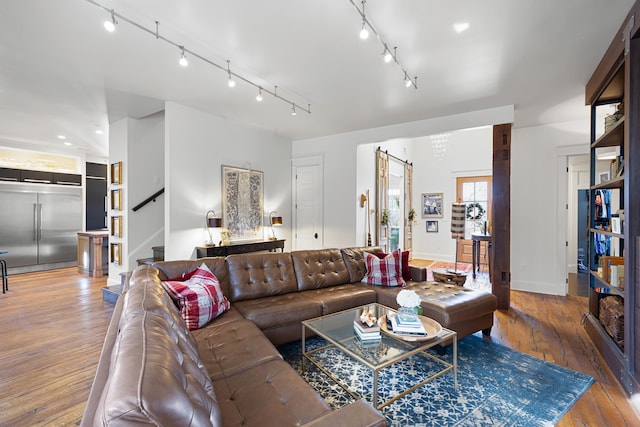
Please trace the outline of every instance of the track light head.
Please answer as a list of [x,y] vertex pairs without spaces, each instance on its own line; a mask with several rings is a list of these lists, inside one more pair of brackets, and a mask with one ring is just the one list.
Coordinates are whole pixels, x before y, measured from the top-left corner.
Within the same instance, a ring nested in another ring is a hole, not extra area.
[[369,36],[369,32],[366,27],[366,23],[364,22],[363,21],[363,25],[359,35],[362,40],[366,40]]
[[114,32],[116,27],[115,27],[118,23],[116,19],[115,18],[115,13],[113,9],[111,11],[111,20],[105,20],[103,24],[105,29],[109,32]]
[[189,66],[188,65],[188,61],[186,57],[184,47],[180,46],[181,52],[181,56],[179,60],[179,64],[183,67]]
[[291,115],[294,116],[298,115],[297,114],[295,107],[295,104],[292,104],[292,111]]
[[228,66],[227,65],[228,77],[228,87],[232,88],[235,87],[236,84],[232,77],[232,75],[230,69],[230,60],[227,60]]
[[383,53],[383,58],[385,63],[389,63],[393,60],[393,56],[386,45],[385,44],[385,49]]
[[259,88],[259,91],[257,97],[256,95],[256,99],[259,103],[260,102],[263,100],[262,93],[262,88]]

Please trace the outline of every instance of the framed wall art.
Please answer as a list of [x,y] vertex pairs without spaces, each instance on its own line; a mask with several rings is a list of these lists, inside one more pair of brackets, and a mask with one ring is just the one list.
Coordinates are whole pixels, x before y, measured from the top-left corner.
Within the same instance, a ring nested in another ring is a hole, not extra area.
[[443,193],[422,193],[422,218],[443,218]]
[[438,221],[432,220],[427,220],[426,223],[426,232],[429,233],[437,233],[438,231]]
[[121,184],[122,182],[122,162],[111,163],[110,173],[111,175],[111,184]]
[[121,265],[122,263],[121,255],[122,249],[122,244],[120,243],[112,243],[111,242],[110,247],[111,262],[115,264]]
[[228,233],[228,237],[231,242],[240,241],[263,240],[263,172],[254,170],[222,165],[222,186],[223,228]]
[[111,192],[111,209],[119,211],[122,210],[122,189],[112,189]]
[[122,216],[112,216],[111,219],[111,236],[116,237],[122,237]]

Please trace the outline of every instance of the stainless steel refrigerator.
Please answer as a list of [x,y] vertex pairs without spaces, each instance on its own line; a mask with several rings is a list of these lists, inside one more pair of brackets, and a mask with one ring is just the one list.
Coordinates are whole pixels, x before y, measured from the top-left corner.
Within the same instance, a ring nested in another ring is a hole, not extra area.
[[0,248],[8,251],[3,257],[7,262],[7,266],[12,272],[33,271],[77,263],[77,232],[82,230],[82,188],[78,187],[55,185],[22,184],[0,183]]

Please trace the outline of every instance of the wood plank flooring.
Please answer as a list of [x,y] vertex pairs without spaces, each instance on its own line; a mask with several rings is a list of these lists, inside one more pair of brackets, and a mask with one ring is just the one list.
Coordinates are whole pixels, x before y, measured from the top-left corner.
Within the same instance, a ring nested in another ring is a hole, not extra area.
[[[79,424],[94,375],[103,340],[113,309],[112,305],[103,301],[100,289],[106,282],[106,278],[94,279],[77,273],[75,267],[45,272],[12,275],[9,279],[10,291],[6,294],[0,294],[0,426],[71,426]],[[496,323],[492,332],[491,340],[523,352],[593,376],[597,381],[562,419],[558,426],[640,426],[640,420],[612,373],[608,370],[587,336],[581,323],[582,314],[587,311],[587,298],[574,296],[562,297],[511,291],[511,310],[496,312]],[[476,288],[490,287],[486,272],[480,274],[475,281],[468,281],[467,285]]]

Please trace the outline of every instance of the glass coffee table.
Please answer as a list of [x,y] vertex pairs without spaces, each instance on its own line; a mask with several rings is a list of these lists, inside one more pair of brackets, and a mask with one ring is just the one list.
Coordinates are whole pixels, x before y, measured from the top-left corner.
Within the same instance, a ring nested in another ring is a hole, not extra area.
[[[457,333],[442,327],[433,320],[419,316],[427,328],[428,336],[402,336],[394,334],[382,321],[381,326],[381,337],[379,341],[368,342],[360,340],[354,332],[354,320],[359,318],[363,309],[371,310],[378,319],[386,317],[388,313],[395,314],[397,310],[375,303],[307,320],[302,322],[302,337],[303,371],[305,358],[310,361],[352,396],[357,399],[365,396],[359,396],[349,389],[345,382],[340,379],[337,374],[314,358],[315,353],[330,347],[334,347],[373,371],[372,402],[376,408],[380,409],[448,372],[453,370],[454,387],[457,388]],[[442,366],[442,370],[436,372],[400,393],[382,402],[378,402],[378,379],[381,370],[415,355],[420,355],[432,360]],[[450,363],[426,351],[435,345],[453,343],[453,357]],[[307,349],[305,337],[309,330],[328,341],[328,345],[310,350]],[[376,351],[376,348],[384,348],[384,351]],[[434,323],[438,329],[433,328]]]

